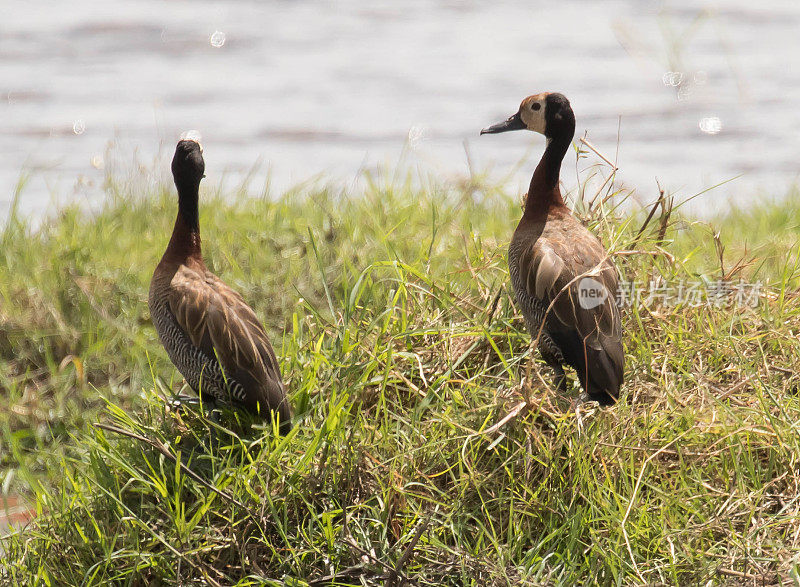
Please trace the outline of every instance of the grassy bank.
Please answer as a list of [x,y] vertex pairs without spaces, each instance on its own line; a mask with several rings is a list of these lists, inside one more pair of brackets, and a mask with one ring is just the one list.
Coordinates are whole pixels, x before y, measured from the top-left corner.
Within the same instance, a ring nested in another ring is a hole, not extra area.
[[581,213],[613,252],[623,277],[644,284],[727,280],[761,284],[754,307],[644,301],[626,310],[626,380],[620,405],[607,410],[579,409],[547,388],[551,374],[538,362],[530,362],[529,339],[509,294],[505,249],[520,212],[518,199],[481,184],[417,189],[407,182],[365,178],[363,187],[347,195],[312,189],[271,199],[203,194],[201,223],[208,265],[251,303],[271,333],[297,416],[295,431],[285,440],[236,422],[232,414],[215,424],[194,409],[176,415],[162,399],[182,384],[156,340],[145,301],[149,278],[168,238],[176,206],[171,190],[108,180],[108,204],[93,215],[67,208],[36,229],[14,217],[0,235],[0,488],[29,497],[39,516],[26,532],[5,540],[0,577],[26,584],[141,584],[205,581],[211,584],[398,584],[403,580],[436,585],[623,583],[683,584],[797,581],[800,568],[800,397],[799,210],[796,197],[700,222],[660,205],[648,221],[649,209],[582,202]]

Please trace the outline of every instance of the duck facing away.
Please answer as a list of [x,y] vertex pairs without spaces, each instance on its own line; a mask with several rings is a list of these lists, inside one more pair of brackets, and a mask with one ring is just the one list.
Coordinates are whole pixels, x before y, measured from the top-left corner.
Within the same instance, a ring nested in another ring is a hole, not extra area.
[[205,401],[234,405],[265,418],[277,417],[281,434],[287,433],[291,427],[291,412],[276,357],[261,323],[242,297],[206,268],[201,251],[198,206],[200,181],[204,176],[205,167],[200,144],[191,140],[180,140],[171,165],[179,201],[178,212],[171,238],[164,254],[155,270],[150,286],[148,303],[154,326],[169,357],[190,386]]
[[544,135],[547,140],[546,149],[534,172],[528,192],[523,215],[514,233],[509,249],[509,269],[514,292],[532,338],[537,341],[543,359],[555,372],[556,388],[566,391],[565,364],[574,368],[584,392],[580,401],[596,401],[603,405],[613,404],[618,397],[623,378],[624,357],[620,316],[617,304],[618,275],[601,242],[573,216],[565,205],[559,187],[560,166],[575,133],[575,119],[569,101],[560,93],[542,93],[524,98],[517,113],[505,121],[483,129],[481,135],[527,129]]

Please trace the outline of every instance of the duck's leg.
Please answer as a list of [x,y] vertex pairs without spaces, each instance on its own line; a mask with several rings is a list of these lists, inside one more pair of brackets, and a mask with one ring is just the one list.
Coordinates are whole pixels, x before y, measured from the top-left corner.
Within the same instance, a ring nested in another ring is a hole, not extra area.
[[213,399],[206,398],[202,399],[198,396],[182,394],[179,394],[170,401],[170,405],[173,409],[177,410],[181,409],[184,405],[200,406],[202,402],[207,417],[213,422],[218,423],[219,419],[217,407],[217,402]]
[[555,374],[554,379],[554,386],[557,391],[562,393],[567,391],[567,379],[562,365],[557,356],[551,352],[543,345],[541,349],[541,355],[544,360],[553,370]]
[[180,395],[175,396],[170,400],[168,402],[169,407],[176,411],[180,410],[184,405],[200,405],[200,399],[198,396],[182,394],[178,394]]

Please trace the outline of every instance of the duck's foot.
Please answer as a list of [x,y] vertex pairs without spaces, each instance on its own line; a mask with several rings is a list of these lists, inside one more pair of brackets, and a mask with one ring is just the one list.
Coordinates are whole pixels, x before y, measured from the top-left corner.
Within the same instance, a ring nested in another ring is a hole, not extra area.
[[193,396],[181,394],[176,396],[168,402],[169,406],[176,410],[185,405],[200,405],[200,398],[197,396]]
[[169,407],[177,412],[181,410],[184,406],[198,406],[202,405],[204,414],[208,420],[216,424],[220,423],[220,411],[215,401],[204,399],[203,401],[199,396],[180,394],[168,402]]
[[561,362],[557,356],[542,347],[541,352],[542,357],[550,368],[554,371],[554,388],[560,393],[566,392],[568,388],[567,378]]

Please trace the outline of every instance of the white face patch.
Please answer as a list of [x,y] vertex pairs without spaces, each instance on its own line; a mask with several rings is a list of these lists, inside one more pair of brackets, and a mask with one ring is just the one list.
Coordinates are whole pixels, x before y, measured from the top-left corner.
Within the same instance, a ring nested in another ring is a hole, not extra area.
[[546,117],[545,119],[546,106],[545,97],[535,99],[528,99],[521,104],[520,115],[528,130],[534,131],[544,135],[546,127]]

